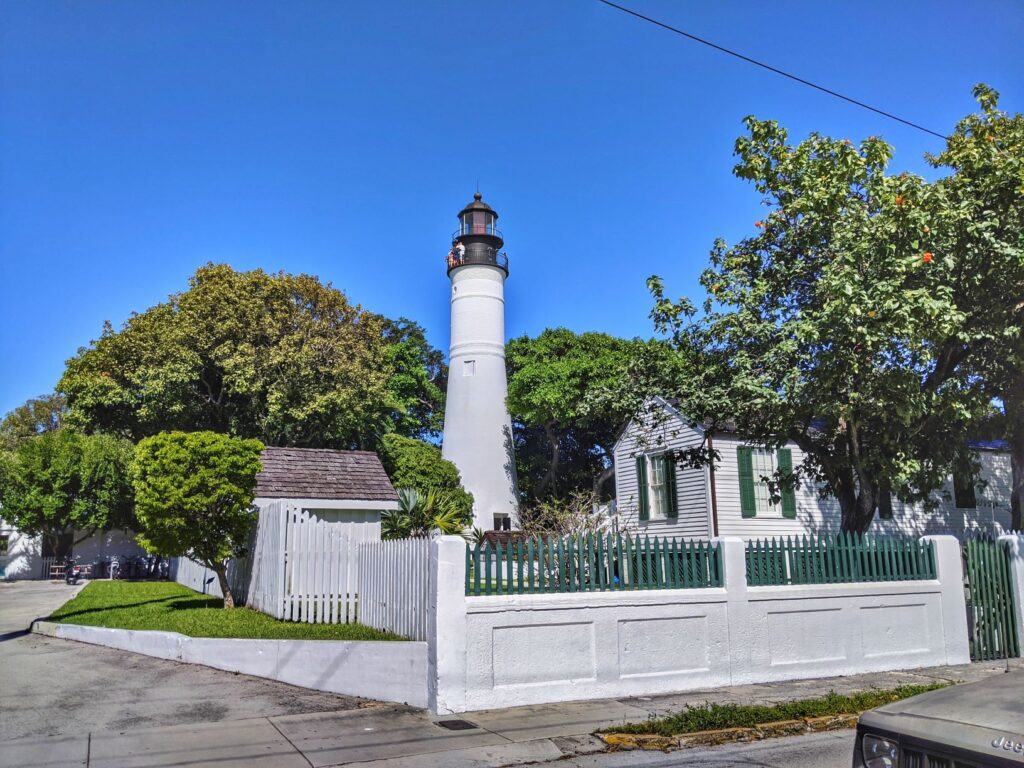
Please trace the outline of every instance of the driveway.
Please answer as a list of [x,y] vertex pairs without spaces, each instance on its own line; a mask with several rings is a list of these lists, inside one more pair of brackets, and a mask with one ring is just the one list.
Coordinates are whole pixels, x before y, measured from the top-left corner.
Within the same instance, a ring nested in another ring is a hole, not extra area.
[[352,709],[377,704],[350,697],[316,692],[271,681],[201,667],[162,660],[102,647],[44,637],[26,632],[33,618],[44,617],[74,594],[74,589],[62,583],[28,581],[0,584],[0,742],[31,737],[78,736],[95,731],[112,731]]

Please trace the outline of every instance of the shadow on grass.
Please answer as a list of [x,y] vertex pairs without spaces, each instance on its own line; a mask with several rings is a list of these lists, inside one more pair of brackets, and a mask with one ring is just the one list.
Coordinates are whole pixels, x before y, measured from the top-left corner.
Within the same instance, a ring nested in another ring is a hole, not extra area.
[[223,610],[222,600],[218,598],[190,598],[188,599],[179,599],[169,604],[170,610],[181,610],[210,609]]
[[173,596],[130,603],[104,605],[73,611],[51,614],[47,620],[58,622],[66,618],[102,612],[115,611],[123,610],[158,603],[167,603],[170,601],[181,600],[180,596],[174,595]]

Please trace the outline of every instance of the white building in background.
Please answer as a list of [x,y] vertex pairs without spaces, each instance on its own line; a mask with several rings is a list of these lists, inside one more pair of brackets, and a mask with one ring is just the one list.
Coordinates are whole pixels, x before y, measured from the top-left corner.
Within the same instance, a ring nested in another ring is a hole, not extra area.
[[[0,518],[0,580],[47,579],[52,566],[61,564],[44,537],[30,535],[18,530]],[[132,557],[145,554],[143,549],[136,543],[134,532],[116,529],[108,531],[99,531],[74,544],[84,533],[79,531],[67,534],[67,541],[77,562],[90,565],[109,560],[111,556]]]
[[[615,521],[621,530],[651,536],[709,538],[715,536],[731,536],[746,539],[838,532],[841,518],[839,506],[834,498],[819,499],[816,488],[805,483],[783,495],[779,503],[773,503],[766,483],[761,478],[802,463],[803,452],[793,443],[772,452],[747,444],[741,435],[726,431],[716,432],[710,440],[719,457],[714,469],[681,467],[667,459],[669,451],[700,447],[705,435],[664,399],[655,398],[655,410],[627,423],[614,447],[617,514]],[[905,504],[893,496],[881,503],[869,532],[913,536],[948,534],[961,538],[973,534],[1001,535],[1010,531],[1010,456],[998,444],[975,443],[980,469],[977,487],[949,479],[933,510],[924,510],[922,505]]]
[[474,496],[474,526],[485,530],[514,528],[518,522],[518,497],[511,423],[506,403],[507,385],[505,361],[504,284],[508,274],[507,256],[502,252],[503,238],[496,226],[497,213],[483,201],[479,191],[459,215],[460,228],[453,234],[454,246],[447,263],[451,286],[451,344],[442,454],[459,469],[463,486]]

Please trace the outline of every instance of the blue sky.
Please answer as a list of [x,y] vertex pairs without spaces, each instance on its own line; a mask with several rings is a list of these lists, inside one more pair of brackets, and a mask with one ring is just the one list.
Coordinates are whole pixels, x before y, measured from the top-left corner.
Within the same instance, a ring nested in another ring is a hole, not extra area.
[[[940,141],[684,40],[589,0],[349,2],[60,2],[5,0],[0,12],[0,413],[53,388],[69,355],[98,335],[105,319],[116,324],[186,286],[187,276],[206,261],[320,275],[370,310],[421,321],[435,346],[448,348],[448,289],[443,260],[457,212],[479,187],[499,212],[512,268],[506,294],[509,336],[560,326],[630,336],[651,334],[646,276],[663,275],[672,294],[700,295],[696,282],[715,236],[735,240],[750,233],[761,211],[755,191],[731,175],[733,142],[747,113],[778,120],[797,138],[812,130],[855,139],[879,133],[896,145],[894,169],[927,172],[921,153],[939,148]],[[1024,111],[1024,7],[1017,0],[805,2],[622,0],[626,5],[943,132],[973,108],[970,86],[984,80],[1002,92],[1004,109]]]

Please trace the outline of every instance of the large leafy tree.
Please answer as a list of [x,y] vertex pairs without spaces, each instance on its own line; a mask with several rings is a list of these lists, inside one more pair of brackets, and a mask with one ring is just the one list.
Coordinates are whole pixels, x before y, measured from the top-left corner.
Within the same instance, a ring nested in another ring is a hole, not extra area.
[[140,544],[151,553],[173,556],[188,556],[216,573],[224,599],[224,607],[235,607],[234,598],[227,577],[227,560],[243,554],[257,514],[253,501],[263,445],[258,441],[205,431],[189,433],[179,432],[161,433],[144,439],[136,446],[133,481],[138,519],[141,525]]
[[189,289],[129,319],[118,332],[107,325],[101,337],[70,360],[58,388],[66,394],[73,421],[89,431],[107,431],[138,439],[167,430],[213,430],[277,445],[347,448],[372,446],[381,435],[393,430],[428,431],[434,428],[440,406],[435,379],[441,375],[435,351],[428,346],[419,327],[407,321],[391,323],[350,303],[343,293],[313,276],[236,271],[225,265],[207,265],[191,277]]
[[936,256],[947,269],[957,305],[966,314],[962,330],[944,340],[936,353],[945,366],[965,366],[985,382],[988,391],[1003,407],[1003,433],[1011,446],[1013,528],[1022,529],[1024,513],[1024,115],[1010,115],[998,109],[998,93],[981,84],[973,91],[982,109],[961,121],[948,139],[945,150],[930,160],[936,167],[949,173],[937,183],[945,198],[941,219],[934,228],[941,239],[941,250],[936,247]]
[[596,393],[617,385],[630,363],[632,352],[643,346],[642,342],[621,339],[602,333],[578,333],[562,328],[546,330],[534,338],[524,336],[511,340],[506,347],[508,382],[508,405],[513,424],[519,483],[527,502],[563,496],[574,491],[596,489],[611,473],[611,450],[618,430],[628,414],[628,409],[616,401],[607,407],[591,408],[591,399]]
[[729,421],[754,443],[774,448],[792,439],[805,457],[792,475],[774,478],[780,485],[805,480],[820,484],[821,493],[838,499],[844,530],[863,531],[869,526],[882,493],[894,492],[904,500],[928,503],[951,469],[967,463],[964,438],[972,420],[988,410],[983,384],[962,363],[941,353],[944,341],[963,332],[967,316],[951,285],[957,260],[940,225],[950,207],[944,189],[917,176],[886,174],[892,148],[874,136],[857,145],[815,134],[794,146],[777,123],[747,118],[749,134],[736,141],[736,176],[753,182],[770,210],[755,225],[755,234],[730,247],[718,240],[701,281],[708,293],[701,318],[688,300],[669,301],[658,278],[649,281],[656,300],[653,316],[658,328],[669,333],[693,374],[678,381],[674,394],[689,417],[714,427]]
[[28,400],[5,415],[0,424],[0,447],[11,451],[24,439],[59,429],[62,425],[67,411],[64,397],[59,394],[49,394]]
[[99,531],[117,528],[130,529],[135,527],[134,505],[129,473],[133,448],[128,441],[105,435],[84,435],[66,428],[44,432],[36,436],[21,438],[14,450],[0,455],[0,501],[4,518],[20,530],[30,535],[42,535],[56,556],[63,557],[68,543],[73,545]]
[[397,434],[419,438],[437,437],[443,428],[448,369],[441,351],[431,346],[427,340],[422,326],[406,318],[392,320],[384,318],[383,323],[390,375],[387,382],[387,390],[393,407],[391,412],[392,428]]

